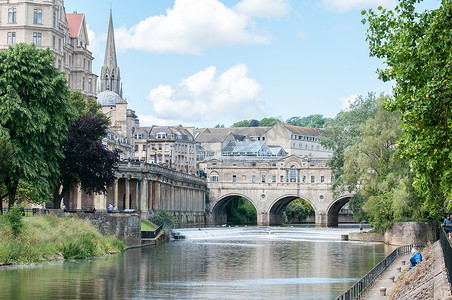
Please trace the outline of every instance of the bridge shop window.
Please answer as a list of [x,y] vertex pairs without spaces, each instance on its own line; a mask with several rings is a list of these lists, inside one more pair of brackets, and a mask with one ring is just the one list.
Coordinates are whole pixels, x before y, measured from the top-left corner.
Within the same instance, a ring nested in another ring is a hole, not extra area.
[[303,176],[302,179],[302,183],[306,183],[306,176]]
[[232,182],[236,182],[237,180],[237,176],[236,175],[232,175]]
[[284,182],[284,177],[282,174],[280,177],[280,181],[281,183]]
[[272,183],[276,183],[276,177],[274,174],[272,177]]
[[210,175],[210,181],[213,182],[219,182],[219,176],[217,172],[212,172]]
[[323,176],[321,176],[321,180],[320,180],[322,184],[325,180],[325,177]]
[[256,175],[252,175],[252,183],[255,183],[256,181]]
[[315,183],[315,176],[311,176],[311,183]]
[[290,182],[292,183],[297,182],[297,173],[294,165],[290,167]]
[[262,175],[262,183],[265,183],[266,181],[266,176],[264,175]]

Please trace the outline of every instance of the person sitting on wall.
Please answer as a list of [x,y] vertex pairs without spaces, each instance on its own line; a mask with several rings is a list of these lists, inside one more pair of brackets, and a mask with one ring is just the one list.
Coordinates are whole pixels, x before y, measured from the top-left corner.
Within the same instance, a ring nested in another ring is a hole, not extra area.
[[110,214],[113,210],[113,205],[110,203],[108,207],[108,211]]
[[410,259],[410,264],[409,268],[411,269],[412,268],[422,261],[422,257],[420,253],[414,247],[411,252],[412,254],[411,258]]
[[447,216],[441,226],[445,228],[444,229],[449,239],[451,238],[452,228],[452,220],[450,215],[447,215]]

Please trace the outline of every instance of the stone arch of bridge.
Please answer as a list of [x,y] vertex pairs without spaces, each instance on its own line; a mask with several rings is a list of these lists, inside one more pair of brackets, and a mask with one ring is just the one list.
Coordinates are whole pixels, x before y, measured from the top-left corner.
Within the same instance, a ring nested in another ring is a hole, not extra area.
[[336,199],[332,202],[330,204],[327,209],[327,226],[335,227],[338,226],[338,214],[340,210],[345,204],[349,202],[349,201],[353,195],[354,194],[349,194],[345,195],[342,195]]
[[259,214],[259,212],[258,208],[251,198],[247,197],[247,196],[240,193],[231,193],[224,195],[216,201],[211,209],[212,220],[212,224],[215,225],[226,224],[227,220],[227,215],[226,208],[229,203],[233,200],[239,197],[241,197],[245,199],[251,203]]
[[278,198],[270,205],[269,214],[269,225],[281,225],[283,222],[283,214],[284,210],[289,203],[298,198],[300,198],[308,202],[313,208],[316,215],[317,215],[317,209],[313,203],[309,199],[302,197],[298,195],[285,195]]

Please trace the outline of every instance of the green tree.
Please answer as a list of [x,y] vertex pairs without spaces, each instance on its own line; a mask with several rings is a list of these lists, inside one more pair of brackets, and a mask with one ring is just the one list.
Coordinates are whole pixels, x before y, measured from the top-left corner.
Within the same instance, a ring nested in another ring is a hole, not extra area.
[[310,216],[313,216],[315,212],[311,205],[305,200],[300,198],[297,198],[288,204],[284,210],[283,215],[283,216],[285,223],[292,223],[295,221],[303,220]]
[[282,121],[274,117],[267,117],[269,118],[264,118],[259,122],[259,126],[266,127],[270,127],[278,123],[282,123]]
[[233,124],[231,127],[248,127],[248,126],[250,122],[250,120],[241,120],[243,121],[239,121]]
[[369,93],[366,98],[359,97],[354,103],[352,103],[349,109],[341,111],[330,123],[329,127],[324,132],[320,139],[320,143],[326,147],[334,150],[333,156],[328,162],[328,166],[331,168],[333,177],[332,189],[335,194],[345,191],[346,185],[345,187],[343,177],[344,157],[345,150],[349,147],[361,141],[362,136],[359,127],[376,114],[377,110],[376,99],[375,94]]
[[391,227],[395,221],[423,219],[424,212],[419,205],[422,200],[411,187],[412,176],[407,159],[401,158],[397,148],[397,143],[401,136],[400,119],[398,112],[388,112],[383,108],[386,98],[381,98],[376,101],[378,106],[376,115],[360,126],[359,130],[361,138],[360,142],[350,146],[345,151],[343,173],[341,178],[344,185],[350,192],[355,190],[356,194],[351,201],[351,206],[358,221],[365,219],[376,229],[385,230]]
[[316,115],[312,115],[305,117],[295,117],[289,118],[286,122],[286,124],[290,125],[306,127],[315,128],[324,128],[325,126],[331,119],[327,118],[324,118],[323,115],[319,114],[314,114]]
[[452,209],[452,155],[451,140],[452,68],[451,46],[452,42],[452,2],[448,0],[442,1],[438,9],[419,12],[418,4],[420,0],[401,0],[393,11],[380,8],[378,13],[372,10],[364,11],[363,23],[368,22],[367,40],[369,43],[370,55],[382,59],[387,67],[377,71],[381,80],[394,82],[393,95],[387,102],[387,108],[393,111],[400,110],[402,121],[402,128],[405,134],[399,143],[401,153],[410,160],[410,165],[415,174],[414,184],[418,192],[425,196],[424,207],[429,213],[431,218],[435,219],[443,206],[448,204],[448,209]]
[[248,224],[257,224],[257,213],[252,203],[249,202],[243,198],[240,197],[233,200],[228,204],[226,208],[227,214],[227,222],[230,223],[239,225]]
[[58,161],[62,156],[60,145],[66,137],[69,124],[74,118],[75,113],[72,107],[67,104],[69,89],[63,74],[53,67],[54,57],[51,51],[38,49],[35,45],[18,44],[0,52],[0,127],[7,131],[14,154],[12,158],[11,166],[2,177],[8,193],[9,207],[15,202],[17,188],[20,182],[24,181],[33,184],[42,198],[48,197],[53,189],[59,174]]
[[216,124],[214,128],[225,128],[225,125],[223,124],[219,125],[221,124],[217,124],[217,126]]

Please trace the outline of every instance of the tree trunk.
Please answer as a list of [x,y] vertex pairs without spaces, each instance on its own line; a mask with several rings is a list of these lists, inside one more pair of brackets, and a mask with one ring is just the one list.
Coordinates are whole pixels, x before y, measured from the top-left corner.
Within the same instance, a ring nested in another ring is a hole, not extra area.
[[18,184],[18,180],[16,180],[14,181],[9,178],[6,178],[5,180],[5,184],[7,189],[8,195],[8,210],[14,205],[15,201],[16,193]]
[[61,207],[61,201],[63,193],[62,191],[60,195],[60,191],[61,185],[58,185],[55,189],[53,195],[53,208],[56,209],[60,209]]

